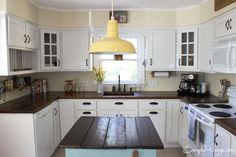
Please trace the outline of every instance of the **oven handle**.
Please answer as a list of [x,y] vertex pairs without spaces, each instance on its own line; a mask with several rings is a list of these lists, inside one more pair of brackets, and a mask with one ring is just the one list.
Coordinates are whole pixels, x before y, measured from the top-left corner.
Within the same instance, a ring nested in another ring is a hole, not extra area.
[[196,120],[205,125],[212,128],[214,127],[214,124],[210,123],[212,122],[207,122],[197,117],[193,112],[194,111],[189,110],[189,114],[190,114],[196,118]]

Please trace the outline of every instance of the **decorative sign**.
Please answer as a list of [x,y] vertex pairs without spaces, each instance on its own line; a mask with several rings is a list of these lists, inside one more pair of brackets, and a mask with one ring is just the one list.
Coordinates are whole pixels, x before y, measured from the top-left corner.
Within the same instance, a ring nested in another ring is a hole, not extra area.
[[217,11],[235,2],[236,2],[236,0],[215,0],[215,11]]
[[[117,19],[118,23],[127,23],[128,21],[128,12],[126,11],[114,11],[114,16],[116,21]],[[110,15],[109,16],[111,20],[111,16],[112,14],[110,10]]]

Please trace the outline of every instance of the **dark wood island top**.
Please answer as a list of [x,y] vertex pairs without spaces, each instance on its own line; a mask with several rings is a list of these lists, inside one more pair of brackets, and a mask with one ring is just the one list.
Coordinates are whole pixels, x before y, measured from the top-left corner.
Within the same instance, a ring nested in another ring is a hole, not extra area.
[[81,117],[76,123],[73,127],[68,133],[62,141],[60,145],[61,147],[70,148],[98,149],[163,149],[164,147],[162,142],[150,118],[148,117],[137,117],[133,118],[127,117],[128,118],[122,117]]

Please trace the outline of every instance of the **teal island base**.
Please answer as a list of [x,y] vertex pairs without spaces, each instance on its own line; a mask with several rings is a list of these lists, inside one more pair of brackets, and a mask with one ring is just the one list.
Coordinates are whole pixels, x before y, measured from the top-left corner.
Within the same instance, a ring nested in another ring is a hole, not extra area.
[[65,148],[66,157],[131,157],[133,156],[133,152],[136,151],[138,152],[138,157],[158,157],[157,150],[153,149],[77,149],[67,148],[66,150]]

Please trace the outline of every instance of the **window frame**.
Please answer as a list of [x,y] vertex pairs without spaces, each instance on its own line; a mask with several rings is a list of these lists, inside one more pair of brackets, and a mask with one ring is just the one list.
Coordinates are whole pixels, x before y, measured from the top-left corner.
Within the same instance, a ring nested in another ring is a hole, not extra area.
[[[126,60],[133,60],[137,61],[137,81],[122,81],[122,75],[121,78],[121,84],[141,84],[139,85],[145,84],[145,68],[143,64],[145,60],[146,50],[146,34],[139,30],[140,31],[135,31],[128,29],[122,29],[118,32],[120,32],[120,36],[122,39],[129,38],[135,38],[138,40],[137,43],[137,59],[123,59]],[[97,29],[99,30],[94,29],[96,30],[93,30],[93,39],[98,40],[104,37],[105,35],[105,30]],[[102,63],[100,63],[104,60],[108,60],[110,61],[113,59],[101,59],[100,55],[94,55],[94,65],[95,67],[99,67]],[[104,81],[104,84],[109,84],[107,85],[113,84],[117,84],[118,82],[118,75],[116,81]]]

